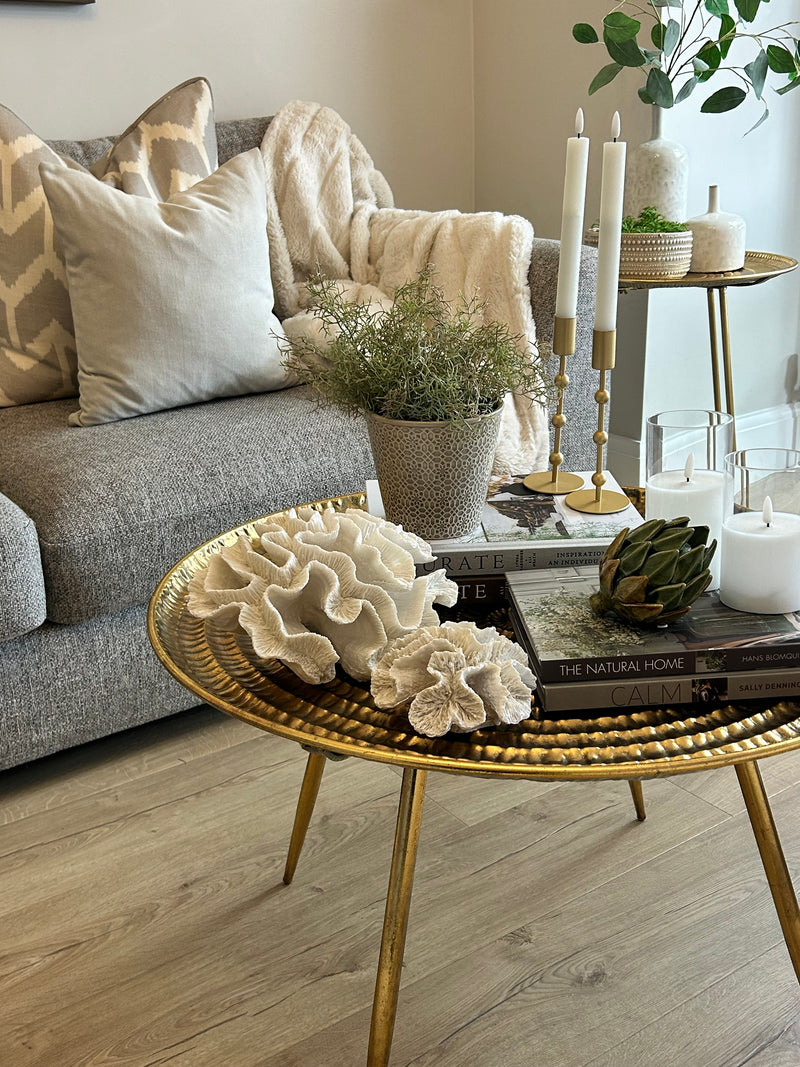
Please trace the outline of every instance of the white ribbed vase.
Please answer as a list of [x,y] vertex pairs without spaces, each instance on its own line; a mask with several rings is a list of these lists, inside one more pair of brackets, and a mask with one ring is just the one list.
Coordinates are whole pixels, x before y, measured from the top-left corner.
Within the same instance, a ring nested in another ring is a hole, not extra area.
[[626,170],[624,202],[624,214],[638,216],[644,207],[655,207],[666,219],[677,222],[685,222],[687,213],[688,179],[688,156],[686,150],[681,144],[663,137],[661,131],[663,109],[653,104],[652,111],[652,132],[651,139],[634,148],[628,155]]

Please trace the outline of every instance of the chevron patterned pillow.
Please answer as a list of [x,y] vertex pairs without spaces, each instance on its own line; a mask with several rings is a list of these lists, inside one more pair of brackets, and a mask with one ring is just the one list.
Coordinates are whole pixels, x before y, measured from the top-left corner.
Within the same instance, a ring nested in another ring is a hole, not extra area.
[[[71,396],[78,393],[76,348],[64,260],[39,175],[40,162],[81,170],[77,163],[56,153],[11,111],[0,104],[0,408]],[[218,165],[211,88],[204,78],[194,78],[167,92],[124,132],[91,170],[96,177],[128,193],[161,201],[212,174]]]

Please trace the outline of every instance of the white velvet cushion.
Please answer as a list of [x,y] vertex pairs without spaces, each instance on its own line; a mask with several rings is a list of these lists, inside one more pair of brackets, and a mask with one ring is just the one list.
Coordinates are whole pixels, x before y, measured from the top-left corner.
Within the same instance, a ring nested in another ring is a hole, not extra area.
[[40,174],[64,253],[77,342],[80,410],[69,417],[72,424],[86,426],[220,397],[272,390],[290,384],[277,343],[283,332],[274,314],[266,223],[265,173],[258,149],[234,157],[207,178],[162,202],[125,194],[86,173],[42,163]]

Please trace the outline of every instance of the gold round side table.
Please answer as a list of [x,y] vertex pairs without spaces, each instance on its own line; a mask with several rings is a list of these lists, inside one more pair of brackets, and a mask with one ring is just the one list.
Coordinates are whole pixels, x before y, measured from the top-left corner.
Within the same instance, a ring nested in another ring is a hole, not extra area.
[[[772,704],[766,701],[676,708],[645,708],[629,715],[557,720],[531,718],[517,725],[431,739],[413,733],[402,711],[377,709],[364,685],[343,676],[324,686],[309,685],[282,666],[258,661],[246,636],[220,631],[189,614],[186,603],[188,581],[210,556],[239,535],[256,536],[251,523],[204,544],[172,568],[156,589],[149,607],[148,630],[155,651],[168,670],[202,701],[267,731],[300,743],[309,753],[288,852],[284,881],[292,881],[328,757],[348,756],[398,765],[403,771],[367,1055],[367,1067],[386,1067],[389,1061],[427,774],[428,770],[493,778],[584,780],[620,779],[629,781],[639,820],[645,819],[641,782],[649,778],[734,766],[763,863],[790,957],[800,980],[800,911],[758,766],[759,760],[800,746],[800,704],[787,701]],[[366,506],[363,493],[314,504],[339,508]]]
[[[744,267],[736,271],[713,273],[690,272],[678,279],[666,279],[621,277],[619,283],[620,292],[639,289],[684,288],[706,288],[707,300],[712,378],[715,410],[735,415],[727,293],[727,288],[758,284],[793,270],[798,266],[797,260],[780,254],[757,251],[746,251]],[[725,390],[725,407],[723,403],[720,374],[720,344]],[[719,322],[714,297],[716,291],[719,310]]]

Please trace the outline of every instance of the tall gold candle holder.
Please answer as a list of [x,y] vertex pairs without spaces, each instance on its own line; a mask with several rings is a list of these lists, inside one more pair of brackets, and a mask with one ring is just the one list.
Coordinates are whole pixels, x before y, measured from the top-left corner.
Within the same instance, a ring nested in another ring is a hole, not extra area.
[[582,489],[570,493],[565,499],[565,503],[573,509],[583,513],[600,514],[611,514],[623,510],[630,502],[626,495],[610,490],[603,489],[606,479],[603,469],[603,456],[608,437],[605,427],[605,409],[610,399],[607,375],[615,366],[616,330],[600,331],[594,330],[593,338],[592,367],[600,372],[599,388],[595,394],[595,399],[598,405],[598,427],[593,436],[597,449],[596,470],[591,479],[595,489]]
[[560,471],[564,456],[561,452],[561,432],[566,423],[564,412],[565,393],[569,380],[566,370],[567,357],[575,354],[577,321],[576,317],[568,318],[556,316],[554,320],[554,328],[552,349],[554,354],[560,357],[559,371],[554,380],[558,393],[557,409],[551,420],[551,424],[554,428],[554,439],[553,450],[549,455],[550,470],[532,473],[523,478],[523,483],[527,488],[540,493],[556,495],[569,493],[583,487],[583,478],[577,475]]

